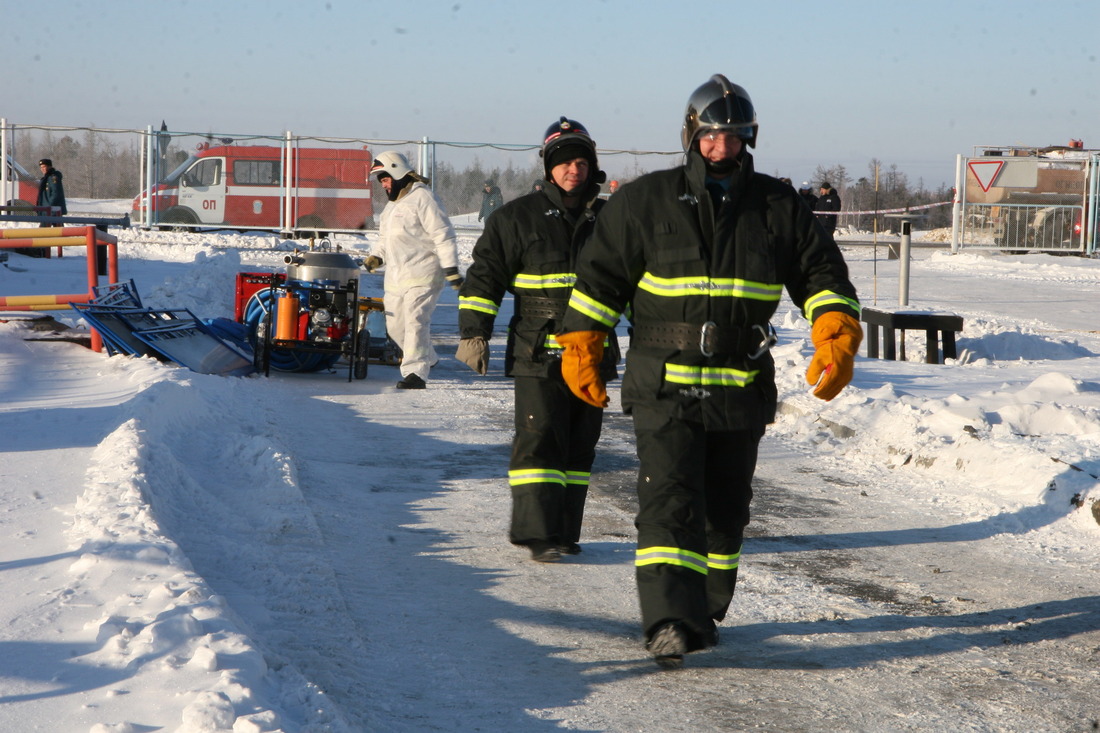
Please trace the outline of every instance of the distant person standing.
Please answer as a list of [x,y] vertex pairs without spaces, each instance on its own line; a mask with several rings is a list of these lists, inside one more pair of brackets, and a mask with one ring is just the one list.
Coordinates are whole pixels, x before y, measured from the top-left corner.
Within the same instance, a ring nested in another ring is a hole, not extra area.
[[456,238],[454,229],[439,200],[420,175],[414,172],[404,156],[394,151],[385,151],[376,158],[370,171],[381,182],[389,202],[382,211],[379,224],[379,240],[363,264],[370,273],[385,265],[384,290],[387,330],[402,352],[400,371],[402,378],[396,385],[398,389],[423,389],[432,366],[437,363],[438,357],[431,342],[430,321],[444,283],[458,291],[463,281],[458,269]]
[[[823,181],[820,188],[820,194],[815,211],[828,212],[839,212],[841,208],[841,201],[836,189],[827,181]],[[816,215],[818,220],[826,231],[831,236],[835,233],[838,215],[834,213],[824,213]]]
[[809,207],[811,211],[816,211],[818,201],[818,197],[812,193],[812,189],[811,184],[807,181],[803,181],[798,192],[799,194]]
[[43,176],[40,181],[36,204],[39,207],[54,207],[58,209],[43,213],[50,216],[63,215],[67,214],[67,209],[63,184],[63,176],[61,172],[53,167],[52,160],[48,158],[44,158],[39,161],[39,166]]
[[[37,211],[38,216],[55,216],[67,214],[67,210],[61,172],[53,167],[52,159],[44,158],[39,161],[39,166],[42,173],[36,199],[36,207],[52,207],[47,211]],[[13,249],[15,253],[38,258],[50,258],[50,248],[35,247]],[[41,223],[39,227],[49,227],[57,225],[50,223]]]
[[500,188],[495,185],[493,180],[485,180],[483,198],[478,218],[479,223],[485,219],[496,210],[503,205],[503,198]]

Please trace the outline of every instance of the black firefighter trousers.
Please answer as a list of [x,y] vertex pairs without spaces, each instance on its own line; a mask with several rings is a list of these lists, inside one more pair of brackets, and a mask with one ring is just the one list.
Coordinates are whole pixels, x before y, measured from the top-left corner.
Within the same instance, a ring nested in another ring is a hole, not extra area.
[[591,469],[595,456],[595,447],[601,433],[603,410],[587,404],[573,395],[557,372],[548,377],[515,377],[515,432],[509,469],[509,480],[513,500],[509,539],[513,544],[531,546],[543,545],[563,547],[579,541]]
[[659,627],[669,621],[683,622],[688,632],[689,651],[703,648],[717,623],[723,619],[733,598],[745,526],[749,523],[752,481],[763,430],[706,431],[701,423],[676,419],[656,410],[635,406],[633,412],[639,461],[636,574],[644,633],[647,642]]

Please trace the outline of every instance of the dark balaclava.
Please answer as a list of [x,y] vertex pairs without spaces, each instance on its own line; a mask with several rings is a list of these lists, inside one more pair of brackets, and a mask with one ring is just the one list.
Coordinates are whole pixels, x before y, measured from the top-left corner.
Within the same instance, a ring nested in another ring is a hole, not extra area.
[[[403,189],[415,180],[414,175],[410,174],[398,179],[396,179],[389,190],[386,194],[389,201],[395,201],[399,196]],[[381,180],[381,176],[379,176],[379,180]]]

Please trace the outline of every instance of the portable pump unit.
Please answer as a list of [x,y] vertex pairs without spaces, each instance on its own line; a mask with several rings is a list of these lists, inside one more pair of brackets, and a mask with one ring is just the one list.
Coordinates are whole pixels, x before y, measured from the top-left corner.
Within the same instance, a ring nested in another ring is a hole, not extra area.
[[370,339],[358,294],[360,267],[349,255],[343,253],[295,251],[284,258],[286,274],[238,273],[238,319],[250,326],[256,370],[268,375],[271,370],[308,372],[331,368],[344,355],[349,361],[349,379],[363,379],[367,376]]

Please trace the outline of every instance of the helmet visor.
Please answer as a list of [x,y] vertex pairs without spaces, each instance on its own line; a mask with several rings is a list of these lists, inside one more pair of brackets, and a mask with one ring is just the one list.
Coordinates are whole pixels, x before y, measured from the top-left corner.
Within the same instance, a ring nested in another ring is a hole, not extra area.
[[731,132],[744,140],[754,140],[757,123],[754,118],[754,111],[750,101],[744,98],[736,95],[727,94],[712,102],[699,112],[698,119],[698,127],[695,135],[711,130],[719,130]]

